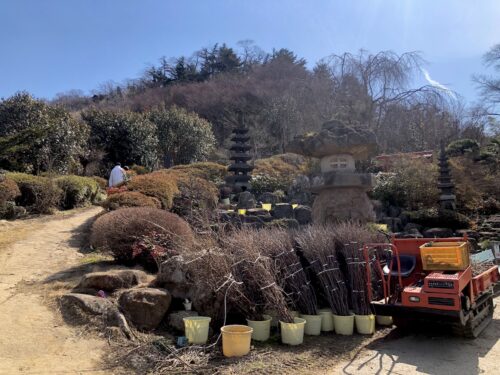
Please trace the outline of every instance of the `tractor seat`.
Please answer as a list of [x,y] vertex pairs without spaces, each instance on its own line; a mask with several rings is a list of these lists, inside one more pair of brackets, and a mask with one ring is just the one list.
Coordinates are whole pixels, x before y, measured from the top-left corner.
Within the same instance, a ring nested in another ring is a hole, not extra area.
[[[416,257],[411,255],[399,255],[401,271],[400,272],[402,277],[407,277],[414,271],[416,264]],[[397,261],[395,258],[393,261],[391,276],[398,276],[398,268]],[[390,266],[386,265],[382,268],[385,275],[389,275],[389,267]]]

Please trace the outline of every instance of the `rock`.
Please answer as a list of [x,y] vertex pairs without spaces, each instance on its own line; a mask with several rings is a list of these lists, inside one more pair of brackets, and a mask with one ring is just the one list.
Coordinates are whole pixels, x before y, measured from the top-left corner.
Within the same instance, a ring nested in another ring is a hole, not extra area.
[[303,205],[310,205],[312,202],[312,195],[310,191],[311,185],[311,181],[309,177],[305,175],[298,175],[293,179],[292,183],[287,192],[289,198],[291,203],[295,203]]
[[271,214],[275,219],[294,218],[294,211],[292,205],[287,203],[279,203],[274,206],[271,212]]
[[280,201],[279,197],[275,194],[270,192],[264,192],[259,196],[258,200],[263,203],[270,203],[274,205]]
[[88,314],[93,315],[103,315],[107,313],[111,310],[117,310],[116,306],[115,306],[111,300],[104,298],[89,295],[85,294],[75,293],[71,293],[64,295],[59,299],[61,306],[67,311],[74,311],[76,308]]
[[414,228],[413,228],[408,231],[405,231],[406,235],[405,234],[404,238],[423,238],[423,236],[419,231],[418,229]]
[[256,216],[263,220],[264,221],[268,221],[272,220],[271,214],[268,211],[261,208],[255,208],[253,209],[248,209],[246,213],[246,215],[252,216]]
[[256,206],[255,198],[250,192],[246,191],[239,193],[238,200],[237,208],[240,209],[246,209],[255,208]]
[[407,223],[404,227],[404,231],[407,232],[409,232],[414,229],[418,230],[420,233],[420,231],[422,228],[422,226],[418,224],[412,223]]
[[431,228],[429,229],[428,229],[423,232],[423,236],[426,238],[440,238],[451,237],[453,236],[453,232],[451,229],[447,228]]
[[138,329],[145,330],[151,330],[156,328],[162,320],[170,306],[172,298],[169,292],[165,289],[149,288],[136,288],[124,291],[120,296],[118,301],[121,309],[125,315]]
[[130,288],[142,283],[149,281],[149,277],[145,272],[138,270],[125,269],[123,270],[114,270],[102,272],[97,272],[86,274],[81,280],[76,289],[92,289],[110,291],[114,291],[118,289]]
[[306,225],[311,223],[312,221],[312,212],[311,208],[307,206],[299,205],[293,210],[295,218],[301,226],[302,225]]
[[180,332],[184,332],[184,323],[183,318],[187,317],[198,316],[198,313],[194,311],[177,311],[169,314],[168,318],[168,322],[169,326]]
[[403,229],[401,224],[401,220],[398,218],[388,217],[384,217],[383,219],[382,217],[381,223],[386,224],[390,230],[390,231],[394,233],[399,232]]
[[252,224],[252,227],[257,228],[255,229],[262,228],[264,225],[264,221],[261,217],[252,215],[245,215],[241,217],[241,219],[243,224]]

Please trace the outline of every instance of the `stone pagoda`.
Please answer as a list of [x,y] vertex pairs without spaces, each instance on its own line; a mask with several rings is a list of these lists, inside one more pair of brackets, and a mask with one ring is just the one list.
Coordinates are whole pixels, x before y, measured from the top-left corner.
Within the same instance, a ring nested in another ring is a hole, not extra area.
[[339,121],[331,121],[324,124],[320,132],[297,137],[289,144],[288,151],[307,156],[320,158],[321,176],[313,185],[311,191],[318,194],[312,208],[312,220],[317,223],[323,223],[350,220],[361,222],[375,221],[375,215],[372,204],[367,195],[373,184],[371,173],[363,173],[356,171],[355,160],[366,160],[375,152],[376,142],[374,134],[370,131],[352,128]]
[[451,173],[449,165],[448,158],[445,151],[444,143],[441,141],[441,148],[439,158],[439,168],[438,187],[440,191],[439,201],[441,209],[452,210],[456,210],[456,197],[454,193],[454,184],[451,177]]
[[247,144],[250,139],[247,128],[240,126],[233,130],[233,135],[231,139],[233,143],[230,149],[230,158],[228,158],[234,162],[228,167],[228,171],[234,173],[226,178],[226,183],[233,188],[233,193],[237,193],[250,190],[251,185],[250,184],[251,177],[250,173],[255,168],[247,162],[253,158],[249,153],[251,146]]

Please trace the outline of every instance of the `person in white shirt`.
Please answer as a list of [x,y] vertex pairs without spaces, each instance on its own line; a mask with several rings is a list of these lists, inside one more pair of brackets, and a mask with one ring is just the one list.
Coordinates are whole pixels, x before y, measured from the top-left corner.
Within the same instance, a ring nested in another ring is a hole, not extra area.
[[117,164],[111,171],[109,179],[109,187],[117,187],[121,185],[125,181],[126,177],[126,173],[124,169],[122,168],[120,163],[117,163]]

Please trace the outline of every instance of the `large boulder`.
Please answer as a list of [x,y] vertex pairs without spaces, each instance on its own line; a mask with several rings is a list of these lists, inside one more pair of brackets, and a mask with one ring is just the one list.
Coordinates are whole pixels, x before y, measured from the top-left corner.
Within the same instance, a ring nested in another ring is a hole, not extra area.
[[312,211],[310,207],[300,205],[294,209],[294,214],[295,218],[301,226],[302,225],[306,225],[311,223],[312,221]]
[[151,330],[157,328],[164,317],[170,306],[172,298],[169,292],[165,289],[149,288],[136,288],[134,289],[126,290],[119,296],[119,304],[120,308],[128,319],[139,329],[144,330]]
[[334,223],[340,221],[353,220],[363,222],[371,222],[375,221],[375,214],[372,207],[371,202],[363,189],[353,188],[348,188],[344,189],[323,190],[320,195],[315,198],[312,209],[312,214],[313,222],[317,224]]
[[108,299],[90,295],[77,293],[70,293],[60,297],[59,301],[64,310],[69,312],[77,309],[90,315],[103,315],[107,313],[111,310],[115,310],[116,308],[112,301]]
[[101,272],[95,272],[87,274],[83,277],[77,287],[77,289],[92,289],[108,291],[114,291],[119,289],[130,288],[142,283],[148,282],[151,278],[145,272],[138,270],[125,269],[123,270],[113,270]]
[[278,203],[280,200],[279,196],[278,195],[271,192],[263,192],[258,198],[259,201],[263,203],[267,203],[274,204]]
[[423,232],[423,236],[426,238],[441,238],[452,237],[453,235],[453,230],[452,230],[448,228],[431,228],[429,229],[428,229]]
[[256,203],[255,198],[250,192],[246,191],[239,193],[237,208],[240,209],[247,209],[254,208],[256,207]]
[[168,323],[170,327],[180,332],[184,332],[184,323],[183,318],[189,317],[198,316],[198,313],[194,311],[177,311],[169,314],[168,319]]
[[128,338],[132,338],[132,334],[126,319],[120,312],[115,304],[111,300],[104,298],[85,294],[73,293],[69,293],[59,298],[60,310],[65,320],[72,324],[97,324],[99,329],[100,326],[109,327],[119,327],[124,335]]
[[271,212],[272,216],[276,219],[283,219],[288,218],[290,219],[294,218],[294,211],[292,205],[287,203],[281,203],[274,205]]

